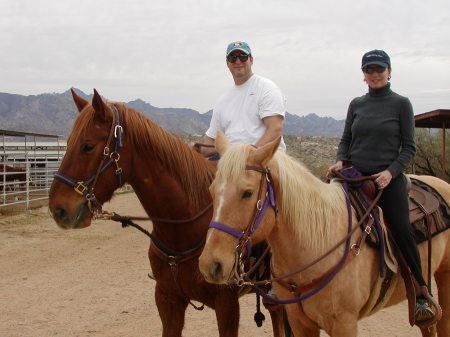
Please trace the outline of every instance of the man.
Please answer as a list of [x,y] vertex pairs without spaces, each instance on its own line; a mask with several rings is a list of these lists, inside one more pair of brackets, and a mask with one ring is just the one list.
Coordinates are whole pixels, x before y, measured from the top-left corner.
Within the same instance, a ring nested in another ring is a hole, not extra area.
[[[226,53],[226,62],[234,81],[235,85],[222,95],[214,109],[209,129],[206,132],[204,139],[205,145],[214,145],[216,133],[221,130],[231,143],[245,143],[252,144],[258,147],[267,143],[282,135],[286,106],[284,96],[279,88],[271,81],[252,72],[253,58],[250,47],[246,42],[237,41],[229,44]],[[209,157],[216,154],[214,147],[207,147],[196,144],[194,149],[205,156]],[[285,151],[286,147],[283,138],[279,150]]]

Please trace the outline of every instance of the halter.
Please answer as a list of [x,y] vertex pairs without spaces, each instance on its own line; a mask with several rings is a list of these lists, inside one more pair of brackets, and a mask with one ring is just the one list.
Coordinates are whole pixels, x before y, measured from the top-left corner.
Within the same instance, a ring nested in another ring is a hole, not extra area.
[[[54,174],[54,177],[59,179],[74,188],[75,192],[83,196],[87,199],[89,209],[94,216],[96,217],[102,214],[102,206],[94,194],[94,189],[100,175],[110,166],[114,163],[116,167],[115,171],[119,187],[123,185],[123,177],[122,170],[118,164],[120,157],[119,150],[123,146],[122,139],[122,135],[123,129],[120,123],[120,114],[117,108],[112,104],[113,116],[113,120],[107,142],[102,154],[102,159],[95,174],[94,174],[89,178],[83,181],[77,181],[68,177],[59,171]],[[111,144],[114,150],[110,152]],[[88,186],[92,184],[90,190]]]
[[[277,214],[277,209],[273,184],[272,176],[269,168],[262,168],[254,166],[246,166],[246,170],[253,170],[261,173],[260,185],[253,219],[242,233],[241,232],[222,223],[212,221],[209,225],[209,228],[214,228],[225,232],[239,239],[238,243],[236,247],[235,264],[234,268],[235,272],[234,276],[237,283],[240,286],[247,284],[244,278],[246,274],[244,268],[245,260],[249,258],[251,254],[251,246],[250,239],[259,226],[270,204],[275,213],[275,217]],[[265,181],[267,185],[264,202],[261,202],[262,188]],[[244,246],[246,251],[246,259],[243,258],[243,252]]]

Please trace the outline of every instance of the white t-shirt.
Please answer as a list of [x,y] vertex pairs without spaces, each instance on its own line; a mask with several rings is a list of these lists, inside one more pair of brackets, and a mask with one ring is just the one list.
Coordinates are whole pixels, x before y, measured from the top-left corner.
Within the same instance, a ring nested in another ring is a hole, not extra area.
[[[222,131],[227,137],[230,143],[246,143],[255,145],[266,131],[266,127],[261,119],[266,117],[278,115],[285,117],[286,105],[286,100],[280,89],[270,80],[254,74],[246,82],[241,85],[236,85],[221,96],[213,111],[210,127],[206,132],[207,137],[215,139],[218,131]],[[286,148],[283,138],[278,149],[284,151]]]

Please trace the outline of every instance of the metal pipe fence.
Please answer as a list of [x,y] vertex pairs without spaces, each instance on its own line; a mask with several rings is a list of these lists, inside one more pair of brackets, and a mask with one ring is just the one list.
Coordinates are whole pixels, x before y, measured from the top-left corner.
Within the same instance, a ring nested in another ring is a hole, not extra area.
[[56,135],[20,132],[5,130],[0,130],[0,212],[9,208],[20,206],[27,210],[36,206],[41,206],[48,197],[50,187],[53,180],[53,175],[58,169],[66,148],[66,142],[62,140]]

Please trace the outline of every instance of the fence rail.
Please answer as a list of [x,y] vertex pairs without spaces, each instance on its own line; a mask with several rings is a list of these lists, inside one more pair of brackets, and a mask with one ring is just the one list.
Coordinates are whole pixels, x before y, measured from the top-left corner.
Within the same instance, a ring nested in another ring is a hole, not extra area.
[[66,148],[66,142],[62,140],[56,135],[20,132],[5,130],[0,130],[0,211],[12,206],[23,206],[23,208],[29,209],[44,202],[48,197],[49,190],[53,180],[53,175],[58,169]]

